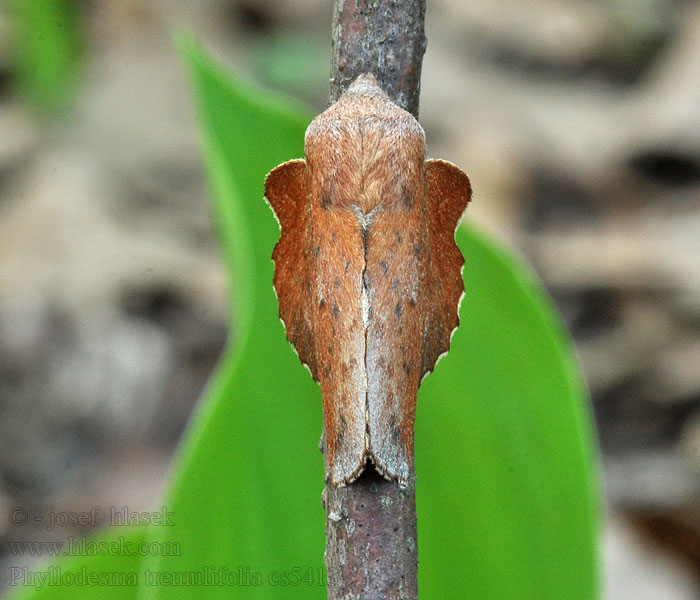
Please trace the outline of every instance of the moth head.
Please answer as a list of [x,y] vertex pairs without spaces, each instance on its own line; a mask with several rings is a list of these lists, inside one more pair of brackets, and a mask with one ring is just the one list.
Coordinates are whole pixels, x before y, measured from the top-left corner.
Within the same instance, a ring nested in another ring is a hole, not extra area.
[[388,96],[381,87],[372,73],[365,73],[358,76],[350,85],[344,95],[349,96],[355,95],[368,96],[389,100]]

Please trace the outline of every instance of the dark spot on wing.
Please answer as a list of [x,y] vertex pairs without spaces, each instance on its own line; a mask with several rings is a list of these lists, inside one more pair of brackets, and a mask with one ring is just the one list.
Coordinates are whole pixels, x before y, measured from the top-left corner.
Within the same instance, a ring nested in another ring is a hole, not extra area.
[[396,306],[394,311],[397,318],[400,318],[402,313],[402,306],[400,302],[396,305]]
[[401,244],[403,240],[403,238],[399,231],[396,231],[395,234],[396,240],[398,244]]
[[407,190],[404,184],[403,179],[400,183],[401,191],[401,201],[404,206],[409,209],[413,206],[415,199],[413,193],[409,190]]
[[337,318],[339,314],[339,308],[337,304],[335,302],[332,307],[333,316]]
[[[396,414],[392,412],[389,422],[390,436],[391,434],[392,441],[395,447],[400,447],[401,441],[401,437],[400,426],[396,417]],[[389,397],[393,400],[393,396]]]
[[418,244],[414,244],[413,247],[413,251],[416,256],[419,256],[421,253],[421,246]]
[[379,263],[384,276],[387,276],[388,272],[388,266],[387,262],[383,261]]
[[319,247],[318,245],[313,248],[312,252],[314,256],[314,257],[318,257],[320,253],[320,245]]

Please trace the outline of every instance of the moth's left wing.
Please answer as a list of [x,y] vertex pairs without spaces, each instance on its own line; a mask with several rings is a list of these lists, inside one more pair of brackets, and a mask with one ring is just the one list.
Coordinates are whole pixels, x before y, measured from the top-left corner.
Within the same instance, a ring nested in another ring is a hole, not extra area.
[[408,480],[413,452],[413,434],[416,396],[421,377],[421,356],[427,300],[425,296],[427,252],[427,230],[423,198],[415,198],[411,207],[380,208],[374,217],[368,236],[365,278],[369,307],[366,347],[369,449],[376,468],[384,477]]
[[455,232],[464,211],[471,197],[471,189],[469,180],[466,174],[453,164],[442,160],[428,160],[426,164],[426,180],[427,210],[430,246],[431,250],[427,284],[430,299],[427,322],[423,342],[421,376],[431,372],[440,356],[448,351],[452,334],[459,324],[458,308],[464,289],[462,274],[464,259],[455,241]]
[[432,370],[439,356],[448,350],[452,332],[458,324],[458,306],[463,290],[461,269],[464,261],[454,239],[456,227],[471,195],[468,177],[455,166],[445,161],[431,160],[426,163],[425,196],[416,198],[395,210],[378,210],[368,235],[365,277],[369,303],[366,354],[368,385],[368,422],[370,454],[378,471],[388,478],[408,479],[413,458],[414,424],[417,392],[423,377]]

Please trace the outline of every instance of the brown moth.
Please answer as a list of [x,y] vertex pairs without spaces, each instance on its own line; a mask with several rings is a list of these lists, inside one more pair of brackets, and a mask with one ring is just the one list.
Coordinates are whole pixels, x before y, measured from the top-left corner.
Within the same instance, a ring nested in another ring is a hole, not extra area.
[[385,478],[407,481],[412,466],[415,407],[419,384],[449,347],[451,335],[458,325],[458,307],[463,291],[461,270],[464,262],[453,235],[471,194],[468,177],[453,164],[439,160],[425,160],[425,133],[415,118],[389,100],[370,73],[358,77],[338,101],[314,119],[306,131],[304,160],[292,160],[277,167],[266,176],[265,194],[281,225],[281,237],[272,254],[275,263],[274,284],[287,337],[322,389],[325,437],[330,480],[336,485],[348,484],[362,472],[369,458]]

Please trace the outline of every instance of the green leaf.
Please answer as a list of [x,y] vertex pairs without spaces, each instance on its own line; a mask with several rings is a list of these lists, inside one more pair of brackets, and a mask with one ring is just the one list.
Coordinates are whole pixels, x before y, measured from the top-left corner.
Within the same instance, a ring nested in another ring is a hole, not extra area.
[[[213,195],[213,209],[225,259],[234,287],[235,350],[227,351],[195,417],[180,452],[172,490],[167,504],[174,513],[175,527],[159,529],[160,539],[179,540],[183,545],[183,557],[156,557],[148,563],[154,570],[170,572],[199,571],[206,567],[227,568],[231,573],[252,572],[252,585],[213,585],[197,590],[181,587],[143,589],[144,597],[190,598],[241,597],[248,598],[325,597],[325,581],[318,570],[322,564],[324,516],[320,501],[323,479],[322,457],[317,447],[322,425],[320,392],[287,343],[272,286],[271,252],[280,230],[262,195],[265,173],[287,159],[302,156],[304,132],[309,120],[308,115],[284,102],[265,96],[230,76],[204,56],[190,38],[181,39],[180,48],[186,60],[199,113],[205,158]],[[270,580],[296,569],[315,581],[296,586],[269,585]]]
[[[421,594],[426,598],[543,599],[592,599],[598,595],[598,497],[594,443],[587,403],[569,345],[544,293],[520,263],[479,233],[467,228],[456,236],[467,262],[461,327],[453,339],[452,350],[419,392],[416,443]],[[308,115],[252,89],[214,64],[189,38],[179,44],[188,66],[200,119],[205,159],[212,188],[215,219],[234,289],[232,309],[236,326],[236,346],[226,353],[190,427],[179,454],[168,504],[177,525],[156,530],[156,539],[181,542],[183,556],[150,558],[145,565],[156,572],[175,573],[228,570],[228,583],[198,587],[143,587],[143,598],[326,598],[325,586],[318,576],[323,554],[322,459],[316,447],[322,424],[320,393],[285,339],[272,286],[271,253],[280,231],[262,197],[265,173],[282,161],[302,156],[303,135]],[[308,576],[300,585],[278,585],[279,579],[296,572]]]
[[14,56],[14,69],[20,91],[39,111],[51,111],[62,107],[68,100],[76,82],[79,48],[78,18],[75,3],[70,0],[7,0],[12,10],[12,45]]
[[[16,572],[14,577],[10,571],[10,592],[5,596],[5,600],[136,600],[138,592],[138,585],[142,580],[141,555],[148,551],[145,528],[138,527],[125,529],[121,528],[104,532],[88,540],[85,552],[93,556],[66,556],[60,559],[26,567],[27,571]],[[24,569],[20,566],[15,568]]]
[[327,39],[321,36],[301,35],[297,32],[276,32],[275,35],[260,36],[253,46],[253,61],[256,71],[264,82],[272,87],[308,101],[315,100],[323,100],[327,90],[328,53],[329,48]]
[[542,288],[515,258],[474,229],[458,230],[457,241],[465,257],[464,281],[466,291],[460,311],[461,323],[452,340],[452,349],[420,389],[416,420],[416,458],[419,554],[420,560],[419,587],[425,598],[440,597],[445,589],[461,591],[452,597],[495,599],[592,599],[598,597],[598,498],[596,452],[587,400],[569,343]]

